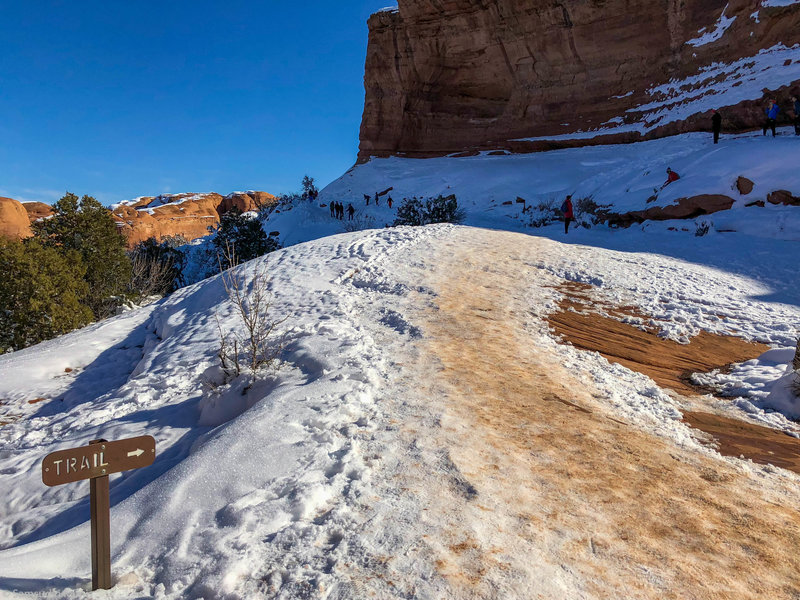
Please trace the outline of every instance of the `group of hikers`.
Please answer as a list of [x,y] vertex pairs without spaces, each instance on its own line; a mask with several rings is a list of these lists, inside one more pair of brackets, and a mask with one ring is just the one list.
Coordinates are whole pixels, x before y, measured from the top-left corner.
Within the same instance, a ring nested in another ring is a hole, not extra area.
[[[331,217],[341,220],[345,219],[344,218],[345,209],[343,204],[335,201],[330,203],[330,209]],[[349,216],[349,220],[353,220],[355,212],[355,210],[351,203],[349,203],[347,209],[346,209]]]
[[[366,203],[366,207],[370,205],[370,201],[373,197],[368,194],[363,194]],[[380,198],[380,193],[376,192],[374,199],[375,206],[379,206]],[[393,200],[390,195],[387,200],[388,207],[391,209],[393,205]]]
[[[776,128],[778,116],[780,113],[780,106],[773,97],[767,104],[765,111],[765,120],[763,126],[763,134],[765,137],[770,129],[774,138],[776,135]],[[797,95],[791,97],[793,114],[793,122],[795,134],[800,136],[800,100]],[[720,114],[717,110],[712,110],[712,128],[714,143],[718,143],[722,125],[722,118]]]

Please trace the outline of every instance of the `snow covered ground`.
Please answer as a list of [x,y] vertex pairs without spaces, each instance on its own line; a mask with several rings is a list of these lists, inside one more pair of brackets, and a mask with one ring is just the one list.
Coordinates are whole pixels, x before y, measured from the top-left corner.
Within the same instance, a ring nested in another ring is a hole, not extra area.
[[[799,427],[773,408],[797,416],[784,377],[800,322],[800,288],[797,284],[798,207],[743,207],[777,188],[800,192],[800,177],[786,156],[798,150],[798,140],[784,133],[775,139],[749,135],[730,137],[717,147],[698,133],[631,146],[585,148],[532,155],[417,160],[385,159],[358,166],[323,191],[319,202],[353,202],[377,229],[346,233],[325,208],[306,203],[272,216],[266,228],[280,230],[283,243],[297,244],[238,268],[245,277],[266,262],[274,301],[270,309],[285,336],[282,366],[248,388],[243,380],[223,385],[218,364],[219,330],[241,327],[218,277],[185,288],[160,302],[0,359],[0,432],[0,597],[84,598],[90,572],[87,485],[83,482],[48,489],[41,483],[41,460],[47,453],[96,440],[154,435],[159,456],[149,468],[112,476],[112,552],[115,587],[96,596],[112,598],[464,598],[690,597],[715,597],[715,585],[745,599],[779,589],[790,598],[797,540],[787,524],[800,494],[800,478],[781,469],[717,455],[680,421],[681,402],[647,377],[558,342],[544,321],[559,300],[555,286],[564,279],[594,284],[609,300],[639,307],[665,337],[685,341],[702,329],[769,343],[775,350],[728,373],[706,375],[740,397],[734,401],[748,417],[795,434]],[[724,192],[737,200],[732,210],[712,215],[710,234],[696,238],[694,223],[648,223],[625,230],[577,228],[565,237],[560,223],[537,229],[526,227],[516,195],[531,203],[575,193],[626,211],[642,208],[669,165],[683,176],[658,196],[661,205],[687,195]],[[383,228],[398,207],[364,205],[363,196],[391,186],[393,197],[455,193],[467,211],[467,227]],[[675,520],[675,538],[630,524],[630,539],[618,533],[623,522],[647,523],[649,516],[630,513],[637,501],[645,513]],[[700,521],[725,533],[729,560],[721,565],[702,540],[715,540]],[[740,174],[757,185],[745,199],[730,188]],[[767,546],[785,561],[773,569],[746,553],[767,554]],[[655,541],[676,551],[665,562],[651,546]],[[515,414],[511,400],[541,402]]]

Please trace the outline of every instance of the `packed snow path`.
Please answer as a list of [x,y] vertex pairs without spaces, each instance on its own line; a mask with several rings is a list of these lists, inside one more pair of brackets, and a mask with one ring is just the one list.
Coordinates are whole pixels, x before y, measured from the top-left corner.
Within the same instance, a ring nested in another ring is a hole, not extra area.
[[[207,598],[795,598],[800,544],[798,476],[780,469],[719,456],[680,421],[681,400],[660,389],[647,377],[560,343],[548,329],[546,316],[557,309],[558,287],[565,279],[594,282],[607,294],[654,316],[653,324],[678,340],[702,328],[786,346],[800,317],[798,307],[758,300],[770,290],[747,277],[661,256],[572,246],[518,234],[448,226],[350,233],[296,246],[266,258],[272,268],[276,315],[287,318],[288,338],[284,370],[244,394],[240,388],[211,392],[206,384],[214,374],[217,346],[215,312],[226,326],[234,321],[217,278],[185,289],[145,312],[102,323],[53,342],[0,359],[5,377],[0,392],[22,415],[4,428],[0,467],[8,486],[0,513],[5,549],[0,554],[0,593],[13,597],[82,598],[89,567],[84,492],[78,485],[43,490],[37,464],[48,451],[101,436],[115,439],[148,432],[158,439],[160,456],[155,465],[111,482],[115,588],[106,597]],[[126,357],[127,379],[94,381],[89,374],[118,359],[120,339],[141,357]],[[25,403],[46,393],[70,406],[38,409]],[[63,371],[80,360],[90,363],[73,382]],[[68,390],[79,383],[80,399]]]
[[[535,268],[548,242],[505,233],[463,229],[446,241],[437,239],[428,254],[438,257],[434,269],[416,274],[433,291],[433,300],[422,296],[415,312],[424,334],[416,364],[406,371],[407,385],[396,410],[405,451],[379,503],[384,517],[367,535],[381,536],[401,523],[407,539],[386,549],[388,560],[384,576],[401,597],[458,598],[733,598],[794,597],[800,590],[796,585],[800,524],[795,510],[799,488],[698,452],[696,448],[656,436],[640,425],[623,422],[579,365],[566,370],[561,357],[531,343],[541,332],[530,310],[531,296],[553,281]],[[386,582],[365,571],[354,578],[380,597]]]

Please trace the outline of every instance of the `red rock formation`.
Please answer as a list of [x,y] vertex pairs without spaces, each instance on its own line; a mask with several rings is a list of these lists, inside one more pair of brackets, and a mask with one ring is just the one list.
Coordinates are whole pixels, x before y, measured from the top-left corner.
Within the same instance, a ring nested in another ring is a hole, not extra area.
[[[780,42],[788,46],[800,41],[800,5],[762,8],[758,0],[503,0],[398,0],[399,10],[378,12],[368,20],[370,34],[365,73],[366,95],[358,160],[395,154],[424,157],[478,149],[540,150],[593,143],[589,140],[524,142],[516,139],[594,129],[615,117],[626,123],[635,117],[626,111],[654,100],[647,92],[652,86],[695,74],[714,61],[728,62],[753,55]],[[757,98],[722,110],[724,129],[760,127],[763,114]],[[647,138],[710,127],[709,113],[692,115],[649,131]],[[718,40],[699,46],[687,45],[702,29],[713,30],[723,11],[735,20]],[[606,135],[602,143],[640,140],[639,132]],[[721,95],[718,107],[729,105]]]
[[729,209],[733,206],[734,200],[728,196],[705,194],[677,200],[674,204],[662,207],[652,207],[648,209],[639,211],[633,211],[621,214],[614,214],[608,215],[608,221],[610,225],[627,227],[635,223],[641,223],[647,220],[655,220],[688,219]]
[[32,236],[28,214],[22,204],[16,200],[4,197],[0,197],[0,236],[15,239],[20,239]]
[[24,202],[23,206],[27,212],[31,223],[43,218],[49,217],[53,214],[53,210],[51,206],[42,202]]
[[189,241],[205,236],[219,224],[221,215],[235,208],[243,212],[252,211],[275,202],[276,198],[267,192],[236,192],[223,197],[217,193],[163,195],[155,197],[143,197],[132,203],[119,205],[114,208],[112,215],[130,247],[153,236],[159,240],[169,236],[182,236]]

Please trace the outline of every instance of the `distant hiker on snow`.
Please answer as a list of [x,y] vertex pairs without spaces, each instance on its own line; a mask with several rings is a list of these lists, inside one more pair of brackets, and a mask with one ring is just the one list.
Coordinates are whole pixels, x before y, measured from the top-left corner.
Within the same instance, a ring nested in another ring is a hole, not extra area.
[[392,207],[393,201],[390,195],[387,200],[388,206],[391,210]]
[[330,213],[332,218],[335,218],[336,204],[335,202],[331,202],[330,205]]
[[379,195],[376,191],[374,202],[375,200],[375,205],[378,206],[379,204]]
[[712,128],[714,144],[717,144],[720,136],[722,118],[718,111],[712,109],[712,115],[711,119],[712,123]]
[[667,175],[667,179],[661,187],[662,190],[671,183],[677,181],[681,177],[674,171],[669,167],[666,169]]
[[796,96],[791,97],[793,101],[794,119],[794,127],[796,135],[800,135],[800,99]]
[[763,131],[763,135],[766,136],[768,129],[771,129],[774,138],[776,134],[776,121],[780,108],[773,98],[769,107],[766,111],[766,120],[764,124]]
[[347,211],[349,216],[349,220],[353,220],[354,216],[355,210],[351,203],[349,203],[348,206]]
[[366,194],[364,194],[364,197],[366,202],[366,206],[369,206],[370,201],[371,197],[370,195]]
[[573,206],[571,201],[572,195],[567,195],[565,200],[561,206],[561,210],[564,214],[565,228],[565,234],[568,234],[568,230],[570,221],[574,220]]
[[344,208],[343,203],[339,202],[337,208],[338,218],[343,221],[344,213]]

